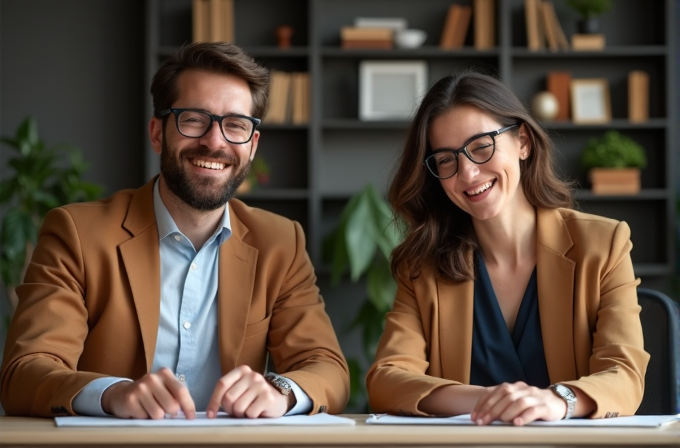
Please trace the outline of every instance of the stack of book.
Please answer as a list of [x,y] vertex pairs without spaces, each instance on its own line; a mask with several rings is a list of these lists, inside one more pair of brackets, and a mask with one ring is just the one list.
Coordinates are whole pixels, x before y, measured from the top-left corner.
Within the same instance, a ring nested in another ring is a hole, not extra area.
[[211,42],[222,41],[232,43],[234,42],[234,0],[193,0],[192,6],[193,34],[193,42]]
[[287,72],[276,70],[271,70],[270,75],[271,80],[270,93],[269,97],[270,101],[269,111],[263,122],[267,124],[294,124],[301,125],[309,122],[310,114],[310,82],[309,73],[305,72]]
[[570,46],[555,12],[554,6],[550,0],[525,0],[525,12],[527,36],[528,48],[532,51],[538,51],[547,48],[554,53],[561,50],[569,50]]
[[390,49],[394,47],[393,30],[386,28],[367,28],[346,26],[341,28],[341,47],[345,49]]
[[341,47],[347,49],[390,49],[394,47],[394,32],[399,30],[406,29],[408,25],[406,19],[395,17],[356,17],[353,26],[346,26],[341,28]]
[[459,49],[463,47],[471,19],[472,13],[472,7],[468,5],[453,4],[449,7],[444,27],[440,41],[440,48],[445,49]]

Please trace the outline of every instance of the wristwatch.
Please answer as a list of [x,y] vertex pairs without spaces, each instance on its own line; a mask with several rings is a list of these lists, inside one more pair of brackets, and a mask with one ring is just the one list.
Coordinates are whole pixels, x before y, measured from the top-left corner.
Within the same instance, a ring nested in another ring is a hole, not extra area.
[[554,392],[554,393],[565,401],[567,405],[567,411],[563,419],[569,419],[573,415],[575,408],[577,399],[575,394],[573,390],[565,385],[559,384],[555,384],[548,387]]
[[285,396],[289,395],[291,391],[291,387],[289,383],[282,377],[272,372],[267,372],[264,377],[272,386]]

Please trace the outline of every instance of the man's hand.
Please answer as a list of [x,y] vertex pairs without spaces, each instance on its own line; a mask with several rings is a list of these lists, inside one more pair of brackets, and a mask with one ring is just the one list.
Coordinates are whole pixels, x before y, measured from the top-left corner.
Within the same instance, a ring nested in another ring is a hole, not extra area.
[[182,411],[187,419],[195,419],[195,406],[192,398],[185,384],[176,379],[172,372],[168,368],[163,368],[156,373],[148,374],[136,381],[132,382],[125,381],[114,384],[104,391],[101,402],[104,411],[121,418],[154,419],[163,419],[166,414],[175,415]]
[[218,381],[206,410],[207,418],[214,418],[220,406],[225,412],[234,417],[261,418],[274,418],[283,416],[296,403],[292,392],[286,397],[265,380],[262,374],[252,371],[249,367],[244,365],[236,368],[225,375]]
[[472,419],[476,424],[485,425],[490,424],[494,419],[520,426],[538,420],[553,421],[562,419],[566,413],[566,402],[551,391],[530,386],[522,382],[512,383],[504,383],[500,385],[486,388],[487,392],[480,398],[471,414]]

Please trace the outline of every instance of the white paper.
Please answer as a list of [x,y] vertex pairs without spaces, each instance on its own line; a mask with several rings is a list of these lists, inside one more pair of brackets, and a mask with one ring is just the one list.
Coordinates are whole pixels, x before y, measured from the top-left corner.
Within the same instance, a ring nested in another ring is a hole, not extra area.
[[[575,419],[561,420],[549,422],[543,421],[538,421],[531,423],[525,426],[553,426],[604,427],[657,427],[670,422],[680,421],[680,414],[676,415],[647,415],[597,419]],[[385,414],[371,414],[366,421],[367,424],[406,425],[475,425],[468,414],[451,417],[408,417],[396,416]],[[498,421],[493,421],[492,425],[509,425],[511,424]]]
[[77,416],[55,417],[55,424],[59,427],[74,426],[83,427],[87,426],[128,427],[134,426],[157,427],[181,427],[192,426],[196,427],[207,426],[259,426],[276,425],[283,426],[288,425],[292,426],[319,425],[355,425],[355,420],[322,413],[311,415],[296,415],[277,418],[262,418],[254,419],[229,417],[225,412],[219,412],[216,418],[210,419],[206,417],[205,412],[196,412],[196,419],[190,420],[182,416],[176,417],[168,417],[159,420],[145,419],[122,419],[114,417],[97,417]]

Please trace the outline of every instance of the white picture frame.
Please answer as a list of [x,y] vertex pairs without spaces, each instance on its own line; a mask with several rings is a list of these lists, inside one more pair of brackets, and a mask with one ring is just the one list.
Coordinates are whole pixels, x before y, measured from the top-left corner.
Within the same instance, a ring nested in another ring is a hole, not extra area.
[[572,122],[580,124],[589,124],[606,123],[611,121],[611,108],[609,86],[607,79],[603,78],[591,78],[587,79],[571,79],[570,87],[572,110]]
[[361,121],[392,120],[403,120],[411,117],[427,89],[428,68],[426,62],[421,60],[397,61],[373,60],[362,60],[359,67],[359,117]]

